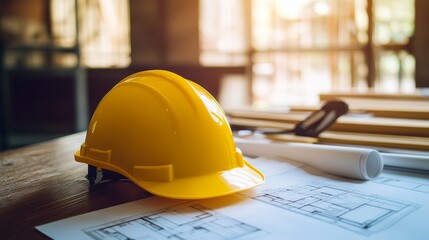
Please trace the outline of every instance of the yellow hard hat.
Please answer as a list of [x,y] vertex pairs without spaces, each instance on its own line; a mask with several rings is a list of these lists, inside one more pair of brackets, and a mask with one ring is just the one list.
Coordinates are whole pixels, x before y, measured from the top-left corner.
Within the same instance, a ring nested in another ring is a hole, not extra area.
[[235,145],[229,124],[221,107],[214,98],[203,88],[197,84],[171,72],[160,70],[152,70],[137,73],[129,76],[121,81],[108,92],[95,110],[88,129],[85,141],[75,153],[76,161],[86,163],[95,167],[112,171],[123,175],[142,188],[156,195],[180,199],[197,199],[221,196],[251,188],[263,183],[264,175],[242,158],[242,153]]

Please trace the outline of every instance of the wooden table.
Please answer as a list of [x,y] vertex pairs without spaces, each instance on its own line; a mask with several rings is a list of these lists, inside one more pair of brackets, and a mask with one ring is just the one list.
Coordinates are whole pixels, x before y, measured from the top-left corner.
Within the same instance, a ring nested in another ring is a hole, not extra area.
[[85,177],[88,165],[75,162],[73,152],[79,148],[85,137],[85,131],[44,143],[0,153],[0,225],[1,239],[48,239],[33,227],[43,224],[84,213],[147,197],[152,195],[128,181],[110,182],[91,187]]

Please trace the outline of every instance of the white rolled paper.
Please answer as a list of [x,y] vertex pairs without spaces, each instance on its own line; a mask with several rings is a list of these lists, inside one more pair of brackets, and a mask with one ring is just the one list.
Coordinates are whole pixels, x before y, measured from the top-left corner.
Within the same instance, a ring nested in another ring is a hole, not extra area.
[[302,143],[286,143],[272,142],[268,140],[254,140],[239,138],[234,138],[237,147],[240,148],[244,155],[253,157],[260,156],[276,156],[303,163],[313,166],[323,171],[336,175],[358,179],[369,180],[378,176],[381,172],[383,168],[383,160],[380,154],[377,150],[363,148],[325,145],[308,144]]

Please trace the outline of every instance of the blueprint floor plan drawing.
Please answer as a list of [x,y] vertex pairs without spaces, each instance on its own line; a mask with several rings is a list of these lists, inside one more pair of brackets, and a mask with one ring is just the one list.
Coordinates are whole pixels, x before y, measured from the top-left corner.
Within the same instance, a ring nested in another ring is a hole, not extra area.
[[150,197],[37,226],[36,229],[53,239],[73,240],[78,239],[92,240],[97,239],[105,240],[124,239],[221,239],[291,239],[310,240],[314,239],[381,240],[399,240],[406,239],[427,240],[429,235],[429,195],[426,190],[429,185],[429,176],[414,173],[386,171],[377,179],[370,181],[361,181],[333,176],[304,165],[286,161],[266,157],[259,159],[249,159],[249,162],[263,171],[267,181],[262,185],[239,193],[212,199],[191,200],[181,200],[158,197]]
[[121,219],[116,221],[93,227],[82,230],[87,234],[94,239],[102,240],[125,239],[205,239],[213,240],[234,239],[254,239],[267,233],[258,228],[247,224],[232,218],[215,212],[199,204],[184,205],[163,209],[156,212],[144,214],[125,219]]
[[427,184],[420,183],[416,182],[394,179],[387,177],[379,177],[373,180],[376,182],[382,184],[393,186],[410,190],[426,193],[429,193],[429,185]]
[[401,218],[419,208],[419,205],[399,201],[373,195],[366,194],[341,188],[336,186],[331,186],[318,183],[305,184],[271,190],[267,190],[261,194],[251,196],[252,198],[275,206],[322,220],[365,235],[370,235],[388,227]]

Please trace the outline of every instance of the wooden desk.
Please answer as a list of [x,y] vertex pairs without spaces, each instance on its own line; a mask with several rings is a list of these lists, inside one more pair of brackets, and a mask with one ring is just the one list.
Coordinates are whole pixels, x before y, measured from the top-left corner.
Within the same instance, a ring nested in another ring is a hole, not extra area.
[[75,162],[73,152],[79,148],[85,137],[85,132],[75,134],[40,144],[0,153],[0,221],[1,239],[48,239],[44,235],[38,232],[34,227],[43,224],[84,213],[147,197],[152,195],[130,182],[116,182],[104,183],[92,188],[85,178],[88,165]]
[[0,153],[0,179],[1,183],[0,196],[0,221],[1,239],[48,239],[44,235],[38,232],[34,227],[43,224],[92,211],[152,196],[131,182],[115,182],[105,183],[90,188],[85,176],[87,166],[74,161],[73,153],[84,140],[86,133],[82,132],[45,143]]

